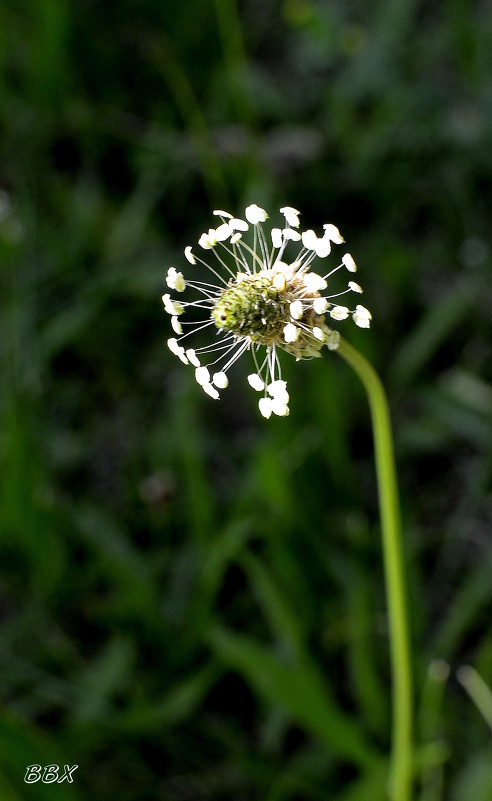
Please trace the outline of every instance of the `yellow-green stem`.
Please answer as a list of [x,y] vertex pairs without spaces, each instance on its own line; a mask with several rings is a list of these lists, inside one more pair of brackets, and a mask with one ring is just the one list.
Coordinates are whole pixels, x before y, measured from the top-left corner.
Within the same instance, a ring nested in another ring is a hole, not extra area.
[[412,793],[412,729],[413,697],[405,579],[403,563],[400,511],[391,424],[387,399],[382,383],[370,363],[356,350],[342,339],[338,349],[339,355],[355,370],[367,392],[372,418],[382,535],[389,626],[392,680],[392,748],[389,790],[392,801],[410,801]]

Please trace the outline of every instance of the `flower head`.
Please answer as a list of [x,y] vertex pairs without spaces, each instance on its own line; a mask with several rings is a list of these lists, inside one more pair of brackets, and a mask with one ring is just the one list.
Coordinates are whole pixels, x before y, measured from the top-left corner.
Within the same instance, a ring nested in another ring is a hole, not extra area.
[[[339,343],[339,332],[328,327],[326,319],[341,321],[349,317],[361,328],[369,328],[371,313],[359,304],[353,310],[337,302],[340,295],[363,292],[359,285],[350,280],[346,289],[327,295],[328,279],[342,268],[355,273],[357,264],[348,252],[343,255],[338,265],[328,270],[311,271],[315,259],[325,259],[331,252],[333,246],[345,241],[335,225],[326,223],[319,238],[314,230],[298,231],[300,212],[290,207],[281,208],[285,228],[273,227],[267,236],[263,227],[268,218],[267,212],[255,204],[246,207],[245,219],[235,218],[228,212],[218,210],[213,213],[222,223],[199,236],[198,247],[209,252],[206,260],[189,246],[185,248],[186,261],[200,269],[206,268],[209,272],[205,280],[188,279],[173,267],[167,272],[166,285],[181,294],[188,288],[197,293],[194,300],[172,300],[169,292],[163,295],[164,309],[170,314],[173,331],[179,335],[168,340],[168,347],[182,362],[193,366],[197,382],[210,397],[217,399],[229,383],[227,373],[234,362],[247,350],[251,353],[256,370],[247,377],[250,386],[260,394],[259,411],[268,419],[271,415],[286,416],[289,412],[289,395],[281,373],[279,351],[286,351],[299,360],[320,356],[323,345],[334,351]],[[181,344],[198,331],[207,329],[214,333],[213,342],[194,349]],[[187,322],[185,312],[189,309],[199,310],[201,320]]]

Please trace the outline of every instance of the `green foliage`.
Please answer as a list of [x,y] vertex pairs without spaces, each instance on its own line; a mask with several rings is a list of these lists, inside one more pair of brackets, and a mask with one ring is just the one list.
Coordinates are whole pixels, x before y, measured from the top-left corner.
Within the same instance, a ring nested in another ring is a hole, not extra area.
[[389,745],[389,666],[372,445],[364,394],[337,356],[285,365],[292,401],[289,419],[263,421],[240,362],[219,405],[204,396],[165,346],[170,324],[160,305],[167,267],[183,264],[183,247],[196,241],[217,206],[238,214],[247,203],[300,208],[307,228],[330,220],[341,227],[361,272],[374,323],[370,333],[353,330],[350,340],[372,360],[390,391],[398,452],[412,612],[414,669],[419,700],[416,799],[434,801],[490,798],[491,754],[488,727],[454,675],[467,662],[492,686],[491,558],[492,405],[490,275],[492,13],[485,4],[364,3],[219,1],[87,3],[64,0],[0,4],[0,303],[1,396],[0,407],[0,797],[8,801],[27,798],[23,777],[28,764],[79,764],[72,784],[28,786],[29,798],[178,801],[384,801]]

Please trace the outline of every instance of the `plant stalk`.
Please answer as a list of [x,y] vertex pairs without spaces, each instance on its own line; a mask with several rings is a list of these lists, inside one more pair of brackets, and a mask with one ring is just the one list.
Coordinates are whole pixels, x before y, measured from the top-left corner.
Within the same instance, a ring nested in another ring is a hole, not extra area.
[[412,794],[412,730],[413,696],[407,605],[402,543],[400,510],[391,423],[387,399],[382,383],[370,363],[355,349],[342,339],[337,352],[356,372],[363,384],[368,396],[372,419],[382,536],[385,582],[388,612],[392,682],[392,741],[389,795],[391,801],[410,801]]

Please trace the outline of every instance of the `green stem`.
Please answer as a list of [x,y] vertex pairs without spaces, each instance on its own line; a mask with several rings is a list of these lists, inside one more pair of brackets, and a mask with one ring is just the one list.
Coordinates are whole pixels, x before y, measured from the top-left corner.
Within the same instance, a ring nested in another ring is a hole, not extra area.
[[361,354],[342,339],[337,352],[357,373],[367,392],[372,418],[382,535],[390,640],[393,709],[392,714],[392,749],[390,787],[390,798],[394,801],[410,801],[412,792],[412,721],[413,699],[410,652],[402,546],[400,513],[391,424],[387,399],[382,383],[371,365]]

